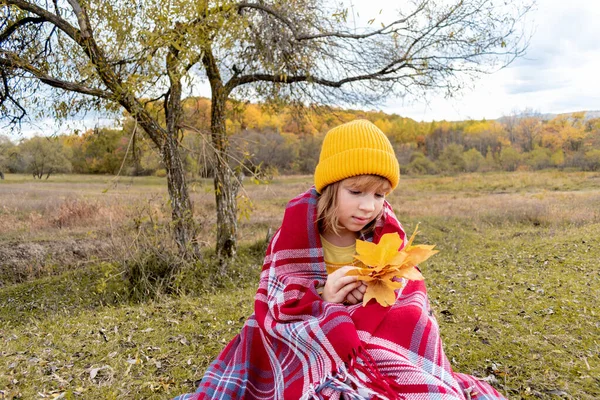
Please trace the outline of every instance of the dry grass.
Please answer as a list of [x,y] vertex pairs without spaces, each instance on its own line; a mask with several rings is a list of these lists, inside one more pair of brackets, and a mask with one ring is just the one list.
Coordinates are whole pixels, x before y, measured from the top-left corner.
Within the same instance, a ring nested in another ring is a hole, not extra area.
[[[9,175],[0,185],[0,242],[42,243],[66,241],[75,238],[85,241],[96,240],[131,243],[127,238],[145,226],[169,226],[170,216],[164,178],[151,177],[114,179],[109,177],[68,175],[52,177],[50,181],[35,181],[29,177]],[[498,226],[523,223],[541,226],[583,225],[600,221],[600,174],[580,172],[566,173],[548,171],[533,173],[520,172],[516,173],[469,174],[452,177],[403,177],[398,188],[389,198],[400,219],[441,218],[458,218],[480,228],[490,225]],[[263,238],[279,226],[287,202],[312,184],[312,176],[284,176],[267,185],[258,185],[248,182],[239,197],[240,212],[239,239],[241,244],[251,244]],[[197,240],[206,248],[213,247],[216,230],[216,217],[212,184],[208,179],[189,183],[189,187],[195,210],[195,218],[201,228]],[[37,266],[27,265],[31,270],[44,271],[44,265],[56,264],[51,251],[42,252],[42,257],[35,257]],[[63,265],[66,261],[64,257],[57,261]]]
[[414,197],[402,202],[402,194],[397,194],[391,201],[397,214],[407,217],[416,218],[427,216],[461,218],[470,220],[477,224],[493,224],[498,225],[507,224],[530,223],[537,225],[553,225],[572,224],[579,225],[600,222],[600,195],[597,191],[567,192],[557,192],[541,191],[532,193],[470,194],[461,195],[446,193],[439,194],[435,196],[427,197],[427,201]]
[[[600,174],[582,172],[564,173],[549,171],[533,173],[520,172],[511,174],[471,174],[454,177],[429,177],[421,178],[403,177],[398,188],[389,199],[400,217],[418,218],[426,216],[451,217],[470,219],[482,224],[527,223],[552,224],[583,224],[600,220]],[[0,226],[3,239],[14,237],[24,240],[33,240],[50,236],[66,237],[91,231],[109,234],[124,224],[153,216],[153,223],[166,223],[170,218],[164,179],[152,177],[122,179],[116,184],[106,177],[70,176],[53,177],[51,181],[34,181],[23,176],[9,176],[0,186]],[[270,185],[246,184],[244,191],[240,193],[240,242],[249,243],[265,236],[269,228],[274,229],[279,225],[285,205],[291,198],[305,190],[313,182],[310,176],[279,177]],[[212,184],[209,180],[190,183],[190,190],[198,223],[203,226],[200,242],[208,246],[213,246],[216,219]]]

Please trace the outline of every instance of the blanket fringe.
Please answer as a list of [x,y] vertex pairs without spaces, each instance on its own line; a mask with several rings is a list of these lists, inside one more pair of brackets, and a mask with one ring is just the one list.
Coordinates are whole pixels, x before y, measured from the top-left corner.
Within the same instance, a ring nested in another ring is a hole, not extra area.
[[[404,397],[400,395],[401,388],[395,380],[382,374],[379,370],[374,360],[368,352],[361,347],[358,350],[350,362],[350,375],[356,375],[360,380],[362,384],[368,387],[373,391],[377,393],[377,397],[373,397],[389,400],[397,400],[404,399]],[[353,374],[354,370],[358,373]]]
[[347,364],[342,364],[337,371],[324,377],[320,382],[310,388],[309,391],[302,396],[301,400],[322,400],[330,397],[330,393],[339,393],[344,395],[343,399],[358,400],[372,399],[391,400],[400,400],[405,398],[399,394],[400,387],[394,380],[381,374],[372,357],[363,348],[356,351]]
[[301,400],[318,400],[329,399],[332,393],[339,393],[344,395],[343,399],[356,400],[361,400],[377,398],[378,393],[370,389],[366,386],[358,379],[350,374],[345,365],[341,365],[336,372],[327,375],[319,382],[310,388],[301,398]]

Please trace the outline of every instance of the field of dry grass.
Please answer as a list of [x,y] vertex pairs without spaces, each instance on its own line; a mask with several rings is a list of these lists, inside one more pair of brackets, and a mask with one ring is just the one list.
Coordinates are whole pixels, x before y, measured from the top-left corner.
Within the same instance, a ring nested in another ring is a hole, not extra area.
[[[400,186],[389,198],[400,218],[438,217],[453,217],[469,220],[476,224],[498,224],[528,222],[544,225],[571,223],[576,225],[600,222],[600,174],[580,172],[566,173],[549,171],[515,173],[467,174],[454,177],[403,177]],[[124,226],[146,221],[163,222],[169,219],[165,179],[152,177],[115,179],[111,177],[67,175],[53,177],[48,181],[34,181],[30,177],[9,175],[0,185],[0,240],[16,240],[24,242],[111,236]],[[249,182],[240,194],[240,242],[252,243],[270,228],[276,228],[279,224],[284,206],[289,199],[305,190],[311,183],[311,176],[280,177],[270,184],[255,185]],[[196,219],[206,233],[198,239],[207,246],[212,246],[215,220],[212,181],[191,182],[190,189],[195,208]]]
[[[206,367],[249,315],[262,253],[253,246],[279,225],[286,202],[312,184],[309,176],[282,177],[267,185],[247,183],[241,200],[240,233],[242,256],[227,275],[218,275],[209,261],[184,267],[173,283],[176,290],[148,301],[132,302],[122,270],[142,258],[146,264],[164,251],[167,263],[171,247],[166,243],[169,215],[164,178],[114,178],[95,176],[56,176],[47,181],[34,181],[28,176],[8,176],[0,185],[0,398],[167,398],[192,389]],[[551,398],[600,399],[600,173],[550,171],[459,175],[454,177],[402,177],[399,188],[388,198],[408,232],[420,223],[418,242],[436,244],[441,252],[422,266],[448,355],[455,369],[488,380],[510,398]],[[192,182],[191,186],[196,218],[203,228],[198,239],[207,248],[214,244],[214,206],[211,181]]]

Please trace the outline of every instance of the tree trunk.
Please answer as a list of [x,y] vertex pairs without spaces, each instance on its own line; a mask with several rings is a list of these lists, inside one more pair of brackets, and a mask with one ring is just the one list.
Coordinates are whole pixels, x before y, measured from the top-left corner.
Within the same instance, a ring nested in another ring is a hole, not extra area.
[[[123,98],[121,103],[138,122],[160,151],[167,175],[168,192],[172,210],[173,237],[182,256],[201,258],[201,255],[196,238],[196,226],[193,219],[193,210],[191,200],[189,196],[177,135],[177,120],[167,123],[167,130],[161,128],[157,121],[150,116],[134,98],[132,96]],[[176,97],[167,102],[177,101]],[[172,105],[167,105],[165,109],[169,109]],[[171,115],[167,119],[171,121]],[[166,112],[168,114],[172,111]]]
[[177,140],[174,134],[168,134],[165,140],[162,150],[163,159],[167,173],[167,178],[168,190],[172,211],[172,217],[174,233],[174,238],[181,254],[187,257],[191,256],[200,258],[200,253],[195,235],[196,235],[196,228],[193,216],[193,210],[186,183],[185,174]]
[[216,251],[219,258],[224,261],[235,256],[237,248],[237,193],[240,187],[239,182],[229,164],[229,146],[226,132],[225,117],[225,111],[226,95],[213,91],[211,113],[211,137],[215,152],[215,164],[214,181],[217,215],[217,236]]
[[182,88],[180,78],[175,72],[174,63],[176,59],[176,53],[170,53],[167,58],[167,64],[171,85],[164,104],[166,124],[166,133],[162,147],[162,154],[167,174],[168,191],[170,196],[174,229],[174,238],[183,256],[201,258],[196,236],[196,231],[191,200],[188,191],[178,138],[180,129],[179,124],[182,113],[181,102],[181,92]]
[[191,200],[189,196],[179,144],[180,122],[182,111],[181,99],[182,91],[181,76],[178,72],[178,50],[174,47],[170,47],[166,60],[167,67],[170,83],[170,88],[166,96],[164,105],[166,125],[166,131],[161,148],[163,160],[167,173],[168,192],[170,197],[174,230],[174,238],[183,256],[187,258],[193,257],[201,258],[196,235],[196,229]]

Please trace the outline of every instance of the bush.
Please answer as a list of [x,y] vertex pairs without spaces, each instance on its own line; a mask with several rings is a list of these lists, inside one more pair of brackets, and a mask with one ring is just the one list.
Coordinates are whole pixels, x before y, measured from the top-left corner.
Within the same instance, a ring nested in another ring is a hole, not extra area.
[[562,167],[565,163],[565,155],[562,149],[559,149],[553,153],[550,158],[552,165],[556,167]]
[[129,241],[116,241],[114,250],[120,260],[129,300],[136,302],[158,299],[162,296],[174,294],[199,295],[206,293],[213,293],[217,290],[238,288],[245,283],[255,285],[258,281],[267,243],[264,239],[249,246],[240,246],[236,257],[225,265],[217,258],[213,248],[205,248],[199,259],[183,256],[172,239],[169,224],[155,221],[145,221],[140,217],[134,226],[135,235],[126,228],[124,235],[136,238]]
[[538,147],[534,149],[534,150],[527,154],[527,163],[531,168],[535,170],[539,170],[544,169],[550,167],[552,163],[550,155],[548,149]]
[[150,299],[155,299],[161,295],[174,293],[174,282],[177,273],[185,261],[179,257],[174,253],[158,248],[150,248],[132,258],[125,263],[125,276],[128,284],[129,298],[133,301],[142,301]]
[[518,151],[513,148],[509,146],[507,147],[503,147],[500,153],[499,161],[501,166],[503,170],[508,171],[515,171],[521,163],[521,154],[517,152]]
[[600,169],[600,149],[595,149],[589,151],[585,153],[584,160],[585,165],[584,168],[589,171],[599,171]]
[[475,172],[479,170],[483,163],[484,163],[485,159],[481,153],[475,148],[471,148],[463,153],[463,159],[465,163],[465,170],[468,172]]
[[437,161],[438,168],[441,173],[449,174],[453,174],[466,171],[466,163],[463,157],[463,146],[453,143],[445,147],[439,157]]
[[420,175],[425,174],[433,174],[437,173],[437,169],[435,164],[430,160],[422,153],[418,152],[414,152],[411,157],[411,161],[408,165],[406,169],[407,173],[410,174]]

